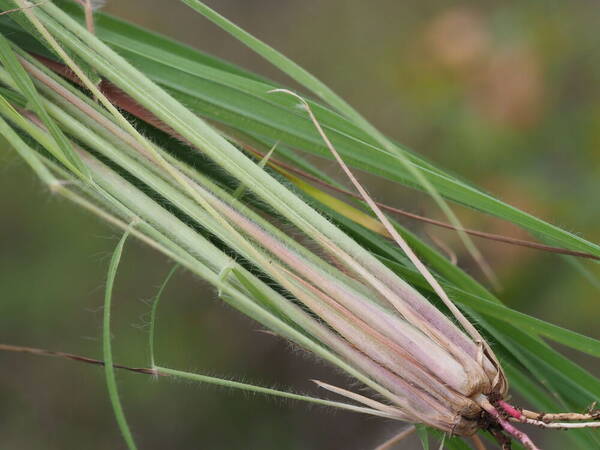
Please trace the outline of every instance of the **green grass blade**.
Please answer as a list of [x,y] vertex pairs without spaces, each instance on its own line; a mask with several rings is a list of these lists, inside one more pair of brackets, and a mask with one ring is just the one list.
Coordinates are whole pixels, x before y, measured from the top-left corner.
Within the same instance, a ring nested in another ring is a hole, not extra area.
[[[15,11],[2,17],[3,21],[8,24],[21,35],[25,34],[28,41],[32,41],[38,50],[51,56],[55,56],[51,48],[36,29],[26,17],[24,8],[35,8],[39,2],[32,1],[29,5],[25,3],[14,0],[0,0],[0,10],[5,11],[11,9],[22,8],[22,11]],[[77,61],[83,66],[86,73],[95,78],[96,83],[100,80],[93,70],[82,61]],[[77,58],[74,54],[72,57]]]
[[114,369],[111,342],[111,332],[110,327],[112,294],[116,275],[125,242],[130,232],[126,232],[117,245],[112,256],[109,267],[106,285],[103,318],[103,355],[106,380],[109,396],[117,423],[124,439],[129,449],[134,450],[137,448],[125,416],[122,405],[119,398]]
[[166,287],[172,277],[175,273],[179,265],[175,265],[169,272],[159,289],[152,304],[149,327],[149,340],[150,362],[150,367],[153,368],[155,367],[155,335],[157,319],[157,311],[159,302]]
[[[272,137],[273,141],[281,140],[281,150],[287,144],[329,158],[328,153],[306,119],[302,117],[292,103],[284,99],[268,98],[264,93],[275,86],[205,55],[191,49],[102,14],[98,14],[97,31],[99,36],[177,98],[199,114],[253,133]],[[600,248],[580,237],[546,223],[496,199],[451,175],[440,170],[404,148],[407,156],[430,180],[441,194],[452,200],[517,224],[541,235],[544,240],[552,244],[600,255]],[[415,181],[393,157],[379,147],[363,132],[340,116],[314,104],[310,105],[349,165],[409,186],[415,186]],[[70,14],[80,17],[81,13],[77,5],[61,2]],[[0,18],[2,28],[13,33],[10,23]],[[152,46],[143,43],[150,38]],[[201,76],[206,68],[213,70]],[[154,47],[161,49],[157,54]]]
[[492,283],[496,282],[494,274],[469,236],[462,230],[463,226],[455,214],[433,184],[421,170],[413,165],[403,150],[397,146],[374,127],[359,113],[323,83],[298,65],[266,44],[255,38],[198,0],[181,0],[185,3],[227,31],[295,80],[313,92],[339,112],[347,117],[362,130],[370,136],[388,152],[399,160],[401,164],[415,180],[434,200],[455,227],[462,241],[469,252],[479,264],[485,274]]
[[[451,188],[456,188],[460,184],[446,186],[438,185],[431,175],[435,175],[424,169],[415,167],[406,155],[404,150],[395,145],[377,130],[347,103],[315,77],[286,57],[251,35],[198,0],[181,0],[186,4],[229,33],[298,82],[313,92],[346,116],[384,148],[392,157],[397,158],[415,182],[431,195],[454,226],[461,227],[458,219],[439,194],[448,197]],[[460,182],[464,195],[469,188],[474,194],[469,201],[454,199],[464,204],[494,214],[528,228],[532,231],[545,235],[552,243],[578,249],[585,247],[591,253],[600,256],[600,247],[585,240],[507,205],[492,197],[477,191]],[[473,255],[477,256],[478,252],[466,234],[459,233],[466,246]],[[482,208],[482,200],[491,200],[486,208]]]
[[81,177],[89,180],[90,176],[88,170],[74,150],[71,144],[57,125],[47,112],[31,79],[19,61],[10,43],[4,36],[0,35],[0,61],[11,77],[17,88],[26,99],[28,103],[29,108],[33,110],[49,131],[56,144],[56,146],[62,153],[55,155],[60,161]]
[[329,407],[380,416],[389,417],[387,414],[369,408],[357,406],[341,402],[332,401],[324,399],[266,387],[215,377],[157,366],[156,369],[161,373],[198,382],[211,384],[234,389],[294,400],[316,404]]
[[184,3],[223,29],[274,65],[283,71],[296,81],[307,87],[316,94],[342,113],[346,113],[352,110],[352,107],[340,98],[330,89],[314,76],[302,68],[294,62],[271,47],[256,38],[198,0],[180,0]]
[[[314,76],[274,49],[251,35],[198,0],[180,0],[239,40],[295,80],[309,89],[340,112],[345,115],[379,143],[388,152],[399,159],[418,184],[422,185],[425,190],[432,195],[441,208],[455,225],[459,222],[454,215],[437,195],[438,190],[444,195],[448,195],[448,190],[429,179],[430,174],[410,164],[404,152],[380,133],[346,102]],[[514,222],[546,235],[551,239],[558,239],[566,245],[585,247],[589,251],[600,257],[600,247],[590,243],[579,237],[553,226],[481,193],[476,193],[477,201],[463,203],[476,208],[481,208],[474,205],[482,200],[493,200],[488,208],[490,213],[506,218],[511,217]],[[465,184],[461,187],[467,188]]]
[[0,117],[0,134],[5,138],[21,157],[32,169],[41,180],[49,186],[54,186],[59,182],[56,178],[44,165],[39,158],[37,153],[28,145],[23,141],[20,137],[4,119]]
[[[49,133],[45,133],[42,129],[25,118],[4,96],[0,94],[0,114],[35,140],[46,150],[60,161],[62,153],[56,142]],[[4,80],[3,75],[8,75],[4,70],[0,68],[0,79]]]

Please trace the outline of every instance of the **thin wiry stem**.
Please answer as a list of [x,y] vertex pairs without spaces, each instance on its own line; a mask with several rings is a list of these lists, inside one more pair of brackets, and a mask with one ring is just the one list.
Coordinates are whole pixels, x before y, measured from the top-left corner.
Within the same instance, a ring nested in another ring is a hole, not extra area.
[[[55,351],[31,347],[11,345],[7,344],[0,344],[0,351],[4,351],[22,353],[26,353],[39,356],[57,357],[94,365],[105,366],[105,361],[95,359],[80,355],[65,352]],[[145,368],[131,367],[119,364],[113,363],[114,368],[141,374],[160,376],[167,376],[161,373],[151,368]]]
[[600,410],[593,410],[588,413],[540,413],[523,409],[521,411],[523,415],[529,418],[545,421],[566,421],[589,420],[600,420]]
[[[143,368],[131,367],[119,364],[112,363],[113,368],[141,374],[162,377],[177,377],[191,379],[213,384],[220,384],[227,387],[234,388],[301,401],[318,404],[324,406],[377,416],[387,418],[392,418],[397,419],[397,412],[392,416],[391,412],[382,411],[382,410],[357,406],[351,404],[328,400],[317,397],[312,397],[244,383],[213,377],[190,373],[162,367],[148,368]],[[19,353],[26,353],[39,356],[57,357],[83,363],[100,366],[106,366],[105,361],[95,359],[80,355],[31,347],[11,345],[7,344],[0,344],[0,351],[14,352]]]
[[498,404],[510,414],[514,417],[521,415],[529,419],[533,419],[545,422],[556,421],[571,421],[594,420],[600,420],[600,410],[595,409],[595,404],[592,405],[587,413],[542,413],[516,408],[503,400],[499,400]]
[[405,429],[400,432],[376,447],[372,450],[389,450],[395,445],[414,433],[416,431],[416,427],[413,425]]
[[[581,428],[600,428],[600,421],[586,422],[566,422],[550,421],[549,417],[539,413],[536,418],[531,418],[524,415],[521,411],[501,399],[497,404],[515,421],[538,426],[544,428],[576,429]],[[582,420],[581,417],[586,417],[586,420],[597,418],[592,415],[583,415],[569,413],[565,414],[557,414],[556,416],[561,417],[561,420]]]
[[600,428],[600,422],[546,422],[532,419],[524,418],[511,418],[511,421],[537,426],[542,428],[557,429],[567,429]]

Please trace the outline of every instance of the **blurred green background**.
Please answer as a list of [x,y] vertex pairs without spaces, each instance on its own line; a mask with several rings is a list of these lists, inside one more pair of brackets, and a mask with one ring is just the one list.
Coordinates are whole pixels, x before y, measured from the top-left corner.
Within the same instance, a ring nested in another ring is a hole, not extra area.
[[[596,242],[600,240],[600,101],[600,57],[597,34],[600,12],[597,2],[483,1],[479,2],[330,0],[326,1],[224,0],[207,3],[319,76],[391,136],[512,204]],[[10,149],[4,146],[0,154],[0,342],[40,347],[100,357],[101,308],[106,267],[119,233],[63,200],[52,197]],[[118,379],[126,412],[141,449],[362,449],[375,447],[403,425],[187,383],[153,379],[140,375],[119,372]],[[336,372],[273,337],[257,331],[258,326],[214,300],[214,290],[186,273],[178,273],[164,295],[158,322],[158,360],[162,365],[316,393],[308,379],[319,378],[337,384],[346,382]],[[101,369],[72,362],[17,354],[0,354],[0,449],[101,449],[124,448],[114,421]],[[501,298],[511,307],[600,339],[598,299],[600,288],[560,257],[494,243],[476,241],[501,279]],[[115,361],[134,366],[147,366],[147,299],[151,298],[171,265],[165,258],[131,240],[127,246],[116,286],[113,329]],[[174,0],[109,1],[105,11],[163,33],[287,84],[295,86],[248,50]],[[422,196],[401,188],[381,185],[363,178],[377,199],[439,218],[437,210]],[[457,207],[466,226],[523,238],[528,235],[500,222]],[[481,278],[453,234],[407,222],[415,231],[442,239],[456,252],[461,266]],[[537,434],[544,449],[565,449],[562,440],[550,432]],[[600,376],[600,365],[577,354],[569,354]],[[583,263],[592,274],[600,275],[597,264]],[[419,448],[413,439],[402,448]],[[325,168],[336,171],[330,161]]]

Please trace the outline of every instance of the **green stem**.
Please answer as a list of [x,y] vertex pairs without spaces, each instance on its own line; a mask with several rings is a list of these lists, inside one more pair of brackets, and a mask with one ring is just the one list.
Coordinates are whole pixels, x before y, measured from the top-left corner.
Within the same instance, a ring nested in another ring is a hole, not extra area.
[[112,295],[116,274],[125,242],[129,234],[128,230],[123,236],[116,247],[110,262],[106,284],[103,319],[103,349],[104,367],[108,392],[118,426],[129,449],[134,450],[137,448],[130,429],[127,422],[119,397],[116,381],[112,354],[110,326]]

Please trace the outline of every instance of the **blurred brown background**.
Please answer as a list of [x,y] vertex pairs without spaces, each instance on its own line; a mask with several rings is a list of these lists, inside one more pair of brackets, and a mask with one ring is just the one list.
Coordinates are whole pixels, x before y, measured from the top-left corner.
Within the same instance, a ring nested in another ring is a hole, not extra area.
[[[596,242],[600,240],[598,203],[600,167],[600,57],[597,34],[600,5],[592,1],[485,1],[479,2],[330,0],[326,1],[221,0],[208,3],[321,78],[391,136],[510,203]],[[42,347],[100,357],[101,308],[106,267],[119,233],[64,201],[49,196],[13,152],[5,148],[0,154],[0,287],[0,342]],[[121,373],[117,375],[125,410],[141,449],[372,449],[403,425],[202,386]],[[178,273],[166,292],[159,314],[157,355],[162,365],[316,393],[308,379],[319,378],[344,383],[333,371],[257,330],[257,326],[216,301],[212,289],[187,274]],[[93,449],[124,448],[112,415],[101,369],[71,362],[0,353],[0,449]],[[498,244],[477,241],[502,281],[502,299],[512,307],[599,339],[599,281],[590,281],[562,258]],[[128,244],[116,286],[113,329],[115,361],[134,366],[147,366],[147,303],[168,271],[170,262],[132,240]],[[173,0],[108,1],[105,11],[163,33],[288,85],[289,80],[182,4]],[[409,190],[368,184],[378,200],[436,216],[435,207]],[[466,226],[519,237],[528,235],[513,227],[457,207]],[[479,277],[453,234],[427,228],[457,251],[460,264]],[[546,432],[540,437],[545,449],[564,449],[565,442]],[[573,357],[600,374],[598,363],[573,353]],[[598,265],[583,263],[598,277]],[[414,439],[402,448],[419,448]]]

